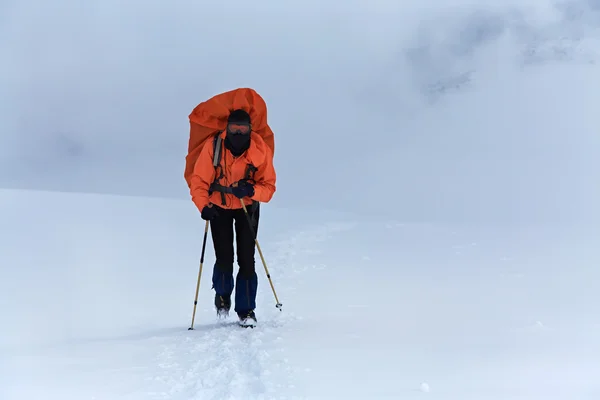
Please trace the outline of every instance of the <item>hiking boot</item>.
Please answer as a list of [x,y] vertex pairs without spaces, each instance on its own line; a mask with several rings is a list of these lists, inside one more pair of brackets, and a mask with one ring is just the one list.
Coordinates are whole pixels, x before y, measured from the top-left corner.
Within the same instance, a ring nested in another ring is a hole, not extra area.
[[229,313],[231,305],[231,297],[228,295],[222,295],[216,294],[215,297],[215,306],[217,310],[217,314],[220,316],[227,316]]
[[252,326],[250,327],[256,326],[257,322],[257,319],[253,310],[248,310],[250,311],[240,312],[237,313],[240,321],[240,325],[245,326]]

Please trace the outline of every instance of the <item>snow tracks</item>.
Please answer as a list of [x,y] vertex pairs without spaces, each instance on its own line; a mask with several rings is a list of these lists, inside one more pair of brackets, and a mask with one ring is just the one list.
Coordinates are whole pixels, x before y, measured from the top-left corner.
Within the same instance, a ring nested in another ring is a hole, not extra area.
[[228,320],[198,326],[196,330],[188,332],[175,339],[163,344],[164,349],[159,355],[157,376],[153,381],[161,383],[165,390],[151,393],[153,399],[213,399],[272,398],[287,382],[285,358],[278,357],[282,351],[277,341],[277,333],[269,322],[264,322],[258,327],[245,329],[237,326],[232,315]]
[[[149,380],[147,393],[141,397],[152,399],[186,400],[199,399],[207,400],[248,399],[287,399],[302,398],[294,384],[295,378],[294,368],[286,357],[287,353],[285,335],[302,318],[296,317],[292,307],[285,307],[293,304],[294,281],[308,269],[321,267],[308,261],[319,252],[319,242],[325,242],[337,229],[345,229],[345,225],[332,224],[300,232],[279,242],[261,243],[276,291],[283,304],[283,312],[275,309],[275,300],[259,257],[257,257],[257,271],[259,278],[258,308],[257,312],[258,324],[257,328],[242,328],[237,325],[237,318],[233,310],[227,319],[218,320],[211,308],[204,306],[193,331],[184,330],[174,336],[159,338],[155,344],[162,348],[155,362],[157,375]],[[203,274],[203,280],[210,279],[209,268]]]

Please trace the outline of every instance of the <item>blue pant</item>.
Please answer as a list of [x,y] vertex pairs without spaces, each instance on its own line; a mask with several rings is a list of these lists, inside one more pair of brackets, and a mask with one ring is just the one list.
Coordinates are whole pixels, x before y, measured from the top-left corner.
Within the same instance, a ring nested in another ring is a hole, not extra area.
[[[241,312],[256,309],[256,298],[258,282],[255,270],[255,243],[253,233],[243,209],[225,209],[217,207],[219,215],[212,220],[210,225],[216,258],[213,270],[212,283],[216,294],[228,296],[232,294],[235,286],[235,312]],[[247,208],[252,220],[254,231],[258,232],[259,208],[258,206]],[[239,270],[236,276],[234,285],[233,271],[234,259],[234,229],[237,260]]]
[[232,269],[227,270],[215,264],[213,271],[213,275],[212,280],[215,291],[218,295],[230,296],[233,292],[235,285],[235,306],[234,311],[242,312],[256,309],[256,297],[258,283],[256,271],[249,276],[244,276],[241,271],[237,274],[234,285],[233,273]]

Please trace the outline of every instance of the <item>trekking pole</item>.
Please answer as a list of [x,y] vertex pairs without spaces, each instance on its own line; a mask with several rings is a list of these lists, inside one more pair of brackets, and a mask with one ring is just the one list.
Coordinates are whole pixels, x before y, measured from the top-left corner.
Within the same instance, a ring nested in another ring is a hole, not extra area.
[[202,248],[201,255],[200,264],[197,283],[193,311],[191,327],[187,330],[193,330],[197,304],[201,277],[205,251],[206,244],[209,225],[209,221],[207,219],[206,223],[205,228]]
[[254,240],[261,258],[266,274],[273,292],[274,296],[276,300],[276,308],[279,308],[281,312],[282,305],[279,301],[273,284],[263,255],[259,244],[257,238],[257,234],[253,227],[250,216],[244,203],[242,199],[240,199],[243,208],[249,224],[249,226],[252,231],[253,237],[254,235]]

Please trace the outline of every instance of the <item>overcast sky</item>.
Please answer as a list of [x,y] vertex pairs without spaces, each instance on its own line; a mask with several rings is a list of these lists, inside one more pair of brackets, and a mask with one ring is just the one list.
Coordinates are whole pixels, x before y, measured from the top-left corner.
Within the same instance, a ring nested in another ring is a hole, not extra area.
[[188,114],[200,102],[220,92],[243,86],[254,87],[266,99],[275,136],[278,191],[272,203],[280,207],[308,206],[384,214],[413,221],[587,221],[598,216],[600,169],[600,116],[598,112],[600,8],[598,1],[565,1],[556,6],[549,1],[344,1],[254,1],[202,2],[187,0],[82,2],[78,0],[2,0],[0,8],[0,187],[63,190],[189,198],[183,174],[189,129]]

